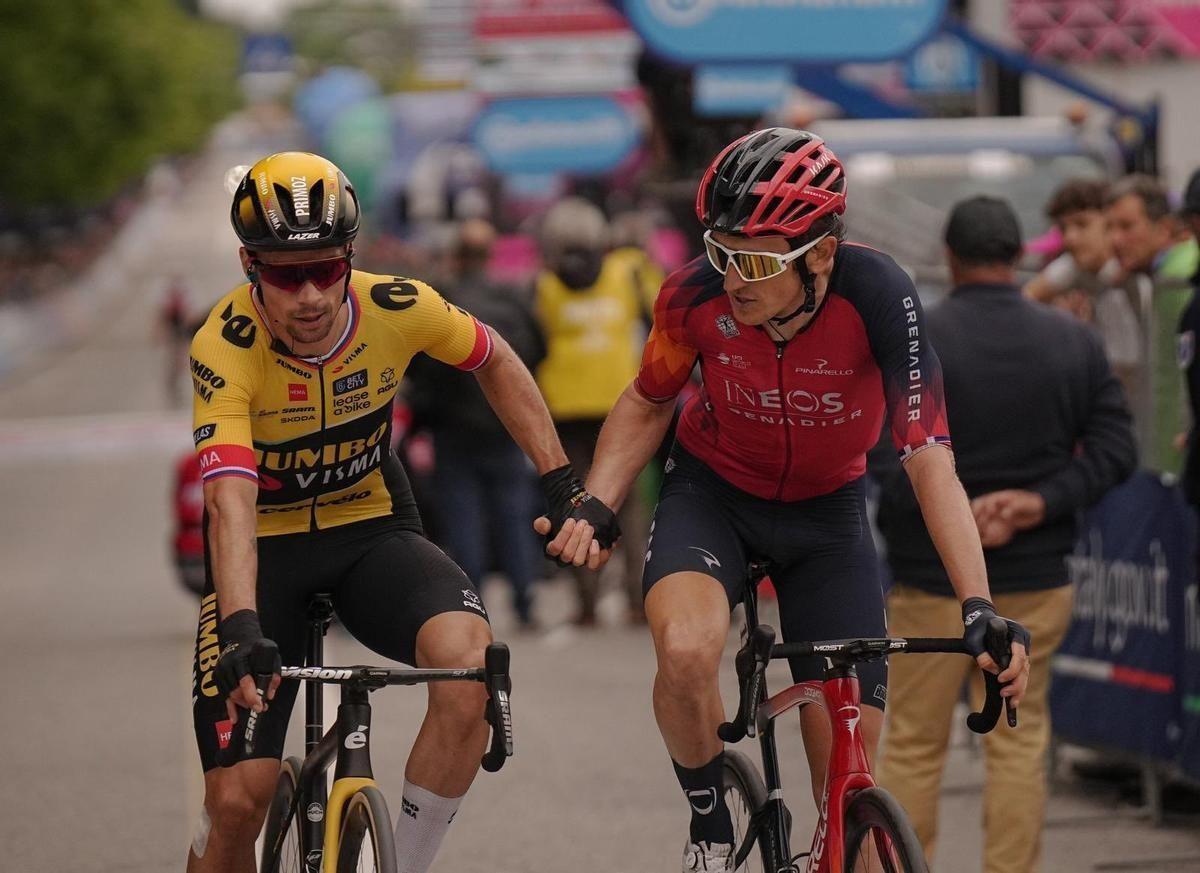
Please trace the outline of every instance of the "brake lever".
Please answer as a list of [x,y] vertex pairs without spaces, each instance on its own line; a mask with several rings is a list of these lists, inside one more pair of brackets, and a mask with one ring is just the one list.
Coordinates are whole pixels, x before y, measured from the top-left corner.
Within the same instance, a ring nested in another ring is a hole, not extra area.
[[[217,761],[222,768],[234,766],[242,761],[251,759],[254,755],[256,747],[257,723],[262,713],[238,705],[239,721],[243,726],[241,731],[231,728],[230,740],[224,748],[218,750]],[[274,674],[255,674],[256,689],[260,699],[266,707],[268,690]],[[241,733],[241,748],[240,753],[235,738],[236,733]]]
[[725,722],[718,727],[718,737],[726,742],[735,743],[748,736],[755,737],[757,730],[757,716],[761,695],[762,682],[774,643],[775,631],[768,625],[760,624],[751,631],[745,644],[739,651],[735,659],[740,691],[738,711],[732,722]]
[[483,770],[496,773],[513,753],[513,736],[510,697],[511,692],[510,655],[508,647],[502,643],[491,643],[485,651],[485,684],[489,698],[485,708],[485,717],[491,728],[491,740],[489,749],[480,760]]
[[[967,719],[968,727],[974,732],[982,734],[990,732],[998,722],[1002,709],[1006,712],[1008,726],[1015,728],[1017,724],[1017,713],[1010,700],[1001,696],[1001,689],[1009,683],[1001,683],[996,673],[984,672],[985,699],[983,708],[979,712],[970,714]],[[989,620],[985,640],[985,648],[987,652],[997,664],[1001,673],[1011,662],[1011,636],[1007,623],[1002,619],[997,617]]]

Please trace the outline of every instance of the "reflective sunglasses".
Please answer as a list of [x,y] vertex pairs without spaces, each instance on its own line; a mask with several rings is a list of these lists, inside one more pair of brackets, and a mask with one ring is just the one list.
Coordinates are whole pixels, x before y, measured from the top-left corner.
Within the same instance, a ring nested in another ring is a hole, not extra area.
[[251,263],[258,279],[289,293],[296,293],[310,280],[318,290],[325,290],[343,280],[351,270],[350,258],[344,257],[335,259],[291,264],[268,265],[256,260]]
[[714,269],[725,275],[731,262],[737,274],[746,282],[755,282],[774,277],[785,272],[790,263],[803,255],[829,234],[822,234],[799,248],[784,254],[769,252],[734,250],[722,245],[712,238],[712,230],[705,232],[703,237],[707,256]]

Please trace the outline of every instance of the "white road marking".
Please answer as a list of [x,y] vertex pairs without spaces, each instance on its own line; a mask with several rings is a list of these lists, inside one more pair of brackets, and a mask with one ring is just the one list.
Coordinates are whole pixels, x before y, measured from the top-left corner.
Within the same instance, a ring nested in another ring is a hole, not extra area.
[[120,457],[152,454],[168,456],[184,452],[191,444],[190,434],[191,418],[185,411],[130,414],[86,416],[54,416],[42,418],[0,421],[0,464],[46,459]]

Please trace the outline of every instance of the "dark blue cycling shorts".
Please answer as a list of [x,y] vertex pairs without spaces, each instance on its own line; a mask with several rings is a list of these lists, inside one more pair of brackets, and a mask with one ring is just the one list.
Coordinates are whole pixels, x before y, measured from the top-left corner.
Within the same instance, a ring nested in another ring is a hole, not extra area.
[[[778,596],[782,640],[799,641],[886,636],[885,610],[877,557],[867,520],[863,479],[855,480],[830,493],[794,503],[762,499],[735,488],[676,443],[669,460],[651,530],[643,579],[644,595],[661,579],[676,572],[695,571],[714,577],[725,589],[731,609],[742,600],[749,560],[766,561]],[[886,698],[887,669],[885,660],[858,665],[863,703],[883,709]],[[822,658],[791,659],[791,671],[796,682],[822,678]]]

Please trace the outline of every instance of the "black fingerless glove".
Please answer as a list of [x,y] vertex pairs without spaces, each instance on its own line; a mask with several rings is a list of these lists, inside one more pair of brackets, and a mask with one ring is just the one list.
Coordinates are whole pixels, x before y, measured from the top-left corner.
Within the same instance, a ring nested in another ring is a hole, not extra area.
[[[998,617],[993,604],[985,598],[972,597],[963,602],[962,609],[964,628],[963,641],[970,654],[975,657],[987,652],[996,660],[997,653],[988,652],[986,637],[988,625],[991,618]],[[1019,642],[1023,644],[1028,655],[1031,649],[1031,638],[1029,632],[1018,622],[1001,617],[1007,624],[1012,642]]]
[[612,547],[620,537],[621,532],[613,511],[601,501],[588,493],[569,464],[550,471],[541,476],[541,486],[547,502],[547,515],[552,527],[544,539],[547,544],[558,534],[567,519],[574,518],[584,521],[592,526],[595,538],[601,547],[607,549]]
[[253,609],[242,609],[225,618],[218,626],[218,638],[221,648],[221,653],[214,672],[215,681],[223,695],[228,696],[237,688],[244,675],[268,675],[279,673],[281,669],[281,660],[277,645],[271,640],[264,638],[257,614]]

